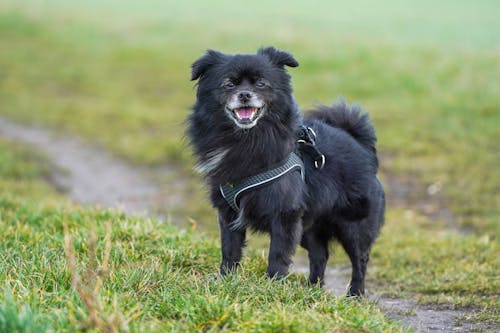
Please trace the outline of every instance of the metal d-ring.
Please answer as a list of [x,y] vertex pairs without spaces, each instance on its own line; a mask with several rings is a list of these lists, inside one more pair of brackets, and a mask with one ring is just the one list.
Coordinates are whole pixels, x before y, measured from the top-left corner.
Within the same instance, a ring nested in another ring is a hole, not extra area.
[[321,162],[318,166],[318,162],[316,159],[314,163],[317,170],[318,168],[319,170],[323,168],[325,164],[325,157],[322,153],[321,156]]
[[315,140],[316,142],[317,136],[315,132],[311,127],[307,127],[307,130],[311,133],[314,138],[314,142]]

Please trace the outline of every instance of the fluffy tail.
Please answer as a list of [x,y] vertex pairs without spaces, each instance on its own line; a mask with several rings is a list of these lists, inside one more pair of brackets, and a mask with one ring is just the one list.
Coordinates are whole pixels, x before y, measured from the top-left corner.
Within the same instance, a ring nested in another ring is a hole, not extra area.
[[332,106],[327,106],[321,105],[315,110],[309,112],[306,118],[318,119],[333,127],[341,129],[348,133],[363,146],[369,150],[376,152],[376,148],[375,145],[377,140],[374,128],[370,121],[368,113],[367,113],[357,104],[350,106],[343,97],[334,102]]

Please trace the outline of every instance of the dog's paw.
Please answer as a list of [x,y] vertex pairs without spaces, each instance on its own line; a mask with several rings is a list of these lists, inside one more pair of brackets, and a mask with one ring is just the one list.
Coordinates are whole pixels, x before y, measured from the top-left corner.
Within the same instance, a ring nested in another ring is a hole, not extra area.
[[219,271],[220,275],[224,275],[223,276],[233,272],[239,267],[239,263],[237,262],[233,262],[235,263],[221,263]]
[[267,271],[266,269],[266,274],[269,278],[273,279],[277,279],[279,280],[285,278],[288,274],[288,268],[280,267],[282,268],[276,268],[268,267]]

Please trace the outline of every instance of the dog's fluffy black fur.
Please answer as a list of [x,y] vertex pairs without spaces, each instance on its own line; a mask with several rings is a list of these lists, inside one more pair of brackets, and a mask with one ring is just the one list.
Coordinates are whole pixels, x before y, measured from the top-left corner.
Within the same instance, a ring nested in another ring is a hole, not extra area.
[[[220,270],[223,275],[239,265],[247,229],[271,233],[267,275],[281,277],[286,275],[293,255],[298,244],[307,249],[310,262],[309,282],[313,283],[322,282],[328,257],[328,242],[337,238],[352,261],[352,274],[349,295],[360,295],[364,293],[364,281],[370,249],[378,234],[384,220],[385,201],[383,188],[376,177],[378,167],[375,132],[367,114],[358,106],[350,107],[343,99],[330,106],[322,106],[303,117],[296,105],[285,66],[297,67],[298,63],[291,54],[269,47],[261,49],[255,54],[242,54],[230,55],[211,50],[192,64],[192,80],[198,80],[196,102],[188,119],[188,136],[198,161],[198,168],[204,174],[210,189],[212,203],[217,210],[222,244],[222,261]],[[296,134],[300,124],[311,127],[317,135],[317,148],[327,157],[324,168],[316,170],[309,155],[299,151],[305,164],[305,182],[299,172],[292,172],[265,186],[244,192],[239,202],[240,212],[233,211],[221,194],[218,185],[241,180],[283,164],[291,152],[297,151]],[[236,230],[230,224],[237,220],[242,227]]]

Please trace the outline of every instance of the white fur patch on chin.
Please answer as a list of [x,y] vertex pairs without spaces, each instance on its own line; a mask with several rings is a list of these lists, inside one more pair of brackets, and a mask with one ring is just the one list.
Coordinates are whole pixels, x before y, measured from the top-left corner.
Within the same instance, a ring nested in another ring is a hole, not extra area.
[[228,151],[228,149],[217,149],[207,154],[207,158],[205,160],[198,162],[194,168],[196,172],[203,174],[207,174],[212,171],[216,169],[218,167]]

